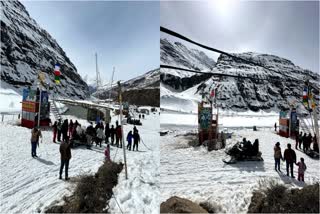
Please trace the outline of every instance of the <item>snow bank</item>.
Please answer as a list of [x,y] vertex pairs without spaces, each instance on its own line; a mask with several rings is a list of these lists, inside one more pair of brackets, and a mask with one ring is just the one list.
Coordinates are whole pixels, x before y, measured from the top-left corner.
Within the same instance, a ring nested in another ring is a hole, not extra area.
[[11,89],[8,89],[0,88],[0,101],[1,99],[0,106],[0,112],[11,112],[9,113],[16,112],[21,112],[21,108],[22,96],[18,94],[18,93]]

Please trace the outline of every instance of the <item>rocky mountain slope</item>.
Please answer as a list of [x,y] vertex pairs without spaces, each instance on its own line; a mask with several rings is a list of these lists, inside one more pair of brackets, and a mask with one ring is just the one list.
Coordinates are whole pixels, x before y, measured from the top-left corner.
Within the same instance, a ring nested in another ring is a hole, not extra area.
[[[189,85],[194,85],[182,91],[176,91],[177,85],[166,80],[161,82],[163,86],[161,89],[161,105],[168,107],[176,102],[182,103],[189,102],[197,102],[201,100],[201,94],[203,91],[209,93],[212,89],[217,88],[217,97],[219,105],[225,109],[230,109],[238,111],[253,110],[251,111],[268,110],[277,110],[281,109],[286,110],[290,108],[289,105],[290,103],[298,105],[300,109],[304,109],[301,104],[303,90],[304,80],[309,80],[314,89],[314,94],[319,94],[319,75],[295,65],[289,60],[273,55],[263,54],[248,52],[249,53],[233,54],[239,57],[249,60],[264,66],[265,68],[255,65],[248,64],[241,60],[236,59],[221,54],[211,72],[253,77],[253,79],[229,77],[223,77],[219,79],[210,77],[203,81],[195,81]],[[319,97],[317,96],[317,102],[319,102]],[[178,84],[178,88],[183,87]],[[192,76],[187,78],[191,80]],[[266,68],[273,69],[271,71]],[[192,109],[197,105],[193,105]]]
[[[154,69],[142,75],[137,77],[121,83],[122,87],[123,95],[123,101],[131,103],[129,104],[141,105],[160,106],[160,99],[159,101],[160,93],[160,69]],[[101,88],[96,91],[93,95],[94,96],[100,99],[109,99],[110,88],[107,84],[106,86]],[[112,93],[111,97],[116,100],[118,95],[118,90],[116,84],[112,88]]]
[[77,72],[76,68],[59,45],[56,40],[51,37],[48,32],[41,28],[34,19],[32,19],[23,4],[18,1],[0,1],[1,11],[1,87],[10,87],[21,92],[22,88],[29,86],[36,86],[38,71],[46,72],[46,80],[49,84],[54,85],[54,73],[53,75],[54,65],[58,62],[61,66],[61,85],[57,88],[59,95],[67,97],[84,98],[88,95],[88,87]]
[[[204,70],[209,71],[213,69],[215,65],[215,61],[207,56],[204,52],[194,49],[190,49],[181,43],[177,42],[172,42],[167,39],[160,39],[160,52],[161,64],[170,65],[188,69],[199,70],[197,71]],[[170,69],[161,69],[161,81],[171,86],[178,91],[182,91],[187,89],[209,78],[209,75],[195,75],[191,73]]]

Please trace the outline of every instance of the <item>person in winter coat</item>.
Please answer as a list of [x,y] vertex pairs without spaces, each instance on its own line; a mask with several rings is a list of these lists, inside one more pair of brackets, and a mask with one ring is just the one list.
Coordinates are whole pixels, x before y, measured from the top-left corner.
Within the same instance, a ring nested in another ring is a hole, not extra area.
[[307,144],[307,136],[305,132],[302,138],[303,150],[303,152],[306,152]]
[[292,178],[295,178],[293,174],[293,164],[296,163],[296,155],[295,151],[291,149],[291,145],[290,142],[287,146],[287,148],[284,152],[284,159],[286,162],[287,177],[288,175],[289,177],[289,167],[291,173],[290,173]]
[[75,124],[74,124],[72,120],[70,120],[68,131],[69,140],[70,139],[72,139],[73,128]]
[[61,133],[62,126],[62,122],[60,118],[58,121],[57,128],[58,136],[58,140],[60,143],[61,139],[61,135],[62,131]]
[[309,151],[310,149],[310,148],[312,141],[312,136],[310,132],[308,136],[307,135],[306,147],[306,151]]
[[281,172],[280,167],[280,162],[281,158],[283,160],[282,154],[281,151],[280,143],[278,141],[275,145],[274,150],[275,167],[275,170]]
[[106,123],[105,129],[105,133],[106,143],[109,143],[110,131],[109,123]]
[[277,132],[277,123],[274,124],[275,132]]
[[96,146],[99,145],[100,145],[101,148],[101,144],[104,138],[104,130],[101,126],[97,129],[96,134]]
[[40,130],[39,130],[35,127],[34,127],[31,132],[31,153],[32,157],[38,157],[36,153],[36,149],[38,144],[39,144],[39,140],[40,136],[42,139],[42,135]]
[[105,152],[105,160],[107,161],[111,161],[110,154],[110,145],[108,144],[106,148],[104,154]]
[[[304,133],[300,132],[299,137],[299,147],[298,145],[299,149],[301,149],[301,147],[303,140],[303,134]],[[297,148],[296,147],[296,149],[297,149]]]
[[90,125],[87,127],[86,131],[87,147],[88,148],[90,148],[92,143],[93,136],[95,135],[95,128],[94,130],[93,126],[91,122]]
[[112,124],[110,131],[111,141],[111,145],[114,145],[115,134],[115,130],[113,125]]
[[62,125],[61,132],[62,132],[63,140],[64,141],[66,141],[68,136],[68,121],[69,120],[65,119]]
[[116,131],[116,144],[118,148],[120,146],[121,149],[122,147],[122,130],[120,125],[118,125],[115,131]]
[[71,158],[71,152],[70,145],[68,141],[68,137],[67,136],[67,140],[62,142],[59,149],[61,157],[61,163],[59,175],[59,179],[62,179],[62,176],[63,168],[65,168],[65,180],[69,180],[68,174],[69,162]]
[[128,135],[127,136],[127,142],[128,140],[127,148],[130,152],[131,151],[132,139],[133,138],[132,131],[129,131]]
[[140,136],[138,132],[138,130],[136,130],[133,135],[134,140],[133,151],[134,151],[136,147],[136,151],[138,151],[138,144],[140,141]]
[[57,122],[56,120],[52,126],[53,130],[53,142],[56,143],[57,129],[58,131],[57,126]]
[[305,163],[304,162],[304,158],[300,158],[300,162],[299,162],[295,164],[298,166],[298,181],[300,181],[304,182],[304,174],[307,168]]

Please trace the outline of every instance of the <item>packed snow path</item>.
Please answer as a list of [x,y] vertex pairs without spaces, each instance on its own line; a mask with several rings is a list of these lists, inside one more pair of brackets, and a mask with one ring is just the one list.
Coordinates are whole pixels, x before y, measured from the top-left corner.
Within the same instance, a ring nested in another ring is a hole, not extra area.
[[[68,194],[72,188],[72,182],[67,182],[59,179],[60,160],[59,145],[52,142],[52,131],[42,131],[43,139],[37,150],[37,154],[40,158],[31,158],[31,144],[30,142],[31,130],[29,129],[12,125],[0,124],[1,148],[1,213],[28,213],[41,211],[55,200],[62,200],[63,195]],[[93,151],[82,148],[72,149],[72,159],[70,160],[69,175],[71,178],[84,173],[95,173],[103,162],[104,158],[103,151],[95,150]]]
[[[42,131],[43,141],[37,151],[37,155],[40,157],[35,159],[31,157],[31,149],[30,140],[31,130],[26,128],[21,127],[0,122],[1,150],[1,213],[21,213],[44,212],[44,208],[56,201],[61,202],[64,195],[70,194],[74,187],[73,177],[84,174],[95,173],[102,164],[104,160],[104,143],[103,148],[93,146],[93,150],[88,150],[84,147],[80,147],[71,150],[72,154],[72,159],[70,160],[69,175],[72,180],[68,182],[58,179],[59,174],[60,162],[59,144],[52,143],[52,131]],[[119,203],[122,210],[127,213],[158,213],[159,207],[159,197],[160,193],[159,186],[159,116],[151,114],[142,120],[143,126],[137,126],[143,141],[151,150],[148,150],[141,142],[139,145],[140,152],[127,152],[128,171],[129,179],[125,180],[123,170],[119,176],[119,183],[114,189],[116,198]],[[123,151],[115,147],[111,147],[111,159],[115,157],[115,161],[123,161]],[[110,202],[110,207],[112,212],[116,213],[120,211],[113,198]],[[125,125],[124,128],[125,137],[129,129],[133,129],[133,125]],[[112,125],[118,117],[112,117]]]
[[[186,126],[179,130],[179,127],[175,127],[175,131],[166,136],[161,137],[161,143],[160,148],[161,156],[160,160],[161,202],[174,195],[187,198],[193,201],[200,202],[208,201],[221,207],[220,211],[230,213],[246,213],[250,203],[253,189],[257,187],[260,180],[265,179],[275,179],[283,183],[294,186],[303,186],[304,184],[276,172],[274,168],[273,148],[275,143],[279,140],[283,152],[286,147],[287,143],[296,144],[293,140],[281,137],[275,134],[272,129],[267,129],[255,132],[250,129],[238,130],[231,140],[227,140],[227,146],[233,145],[237,141],[241,141],[244,136],[252,142],[257,138],[260,140],[260,148],[264,162],[240,162],[236,164],[228,165],[223,162],[222,159],[228,157],[223,150],[209,152],[203,147],[198,148],[188,147],[186,140],[181,136],[176,137],[177,134],[182,134],[186,132]],[[319,182],[319,161],[312,159],[299,151],[296,151],[297,158],[304,157],[308,168],[305,175],[305,180],[307,184]],[[281,161],[281,169],[285,173],[285,163]],[[297,176],[297,166],[294,169],[294,175]]]

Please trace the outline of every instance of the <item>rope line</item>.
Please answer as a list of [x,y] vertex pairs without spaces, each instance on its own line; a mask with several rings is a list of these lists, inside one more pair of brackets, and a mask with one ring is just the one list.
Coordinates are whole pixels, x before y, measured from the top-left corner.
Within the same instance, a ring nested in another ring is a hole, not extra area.
[[123,212],[114,194],[115,193],[112,193],[112,197],[115,199],[116,203],[120,210],[122,214],[123,214]]
[[148,150],[152,151],[149,147],[148,148],[141,137],[140,136],[141,141],[143,144]]
[[[232,54],[226,52],[221,50],[204,45],[194,41],[178,33],[161,26],[160,27],[160,31],[172,36],[176,37],[183,40],[191,43],[208,50],[218,53],[226,55],[235,59],[237,59],[247,63],[248,64],[250,64],[255,65],[274,72],[285,76],[290,79],[297,81],[303,82],[305,80],[295,79],[293,78],[276,70],[272,69],[260,64],[261,63],[254,62]],[[175,69],[177,68],[173,68],[171,69]],[[185,71],[187,71],[186,69]],[[280,80],[280,77],[279,78]]]

